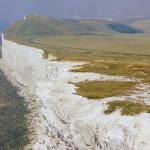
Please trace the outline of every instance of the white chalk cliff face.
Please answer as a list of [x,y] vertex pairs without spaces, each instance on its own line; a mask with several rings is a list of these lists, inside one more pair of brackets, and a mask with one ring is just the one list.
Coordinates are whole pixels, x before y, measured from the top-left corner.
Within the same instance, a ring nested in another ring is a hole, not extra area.
[[3,62],[6,67],[19,82],[32,89],[37,93],[37,102],[39,106],[39,115],[37,119],[38,126],[37,131],[37,142],[33,145],[32,149],[37,150],[87,150],[150,150],[150,114],[146,113],[143,113],[137,116],[121,116],[119,111],[113,113],[109,115],[106,115],[102,112],[107,108],[106,104],[108,101],[119,100],[123,100],[127,98],[132,98],[136,100],[142,96],[146,103],[150,104],[150,86],[142,84],[138,86],[139,90],[132,95],[121,97],[113,97],[97,101],[89,100],[80,96],[76,95],[75,86],[69,82],[75,83],[86,80],[108,80],[125,81],[134,80],[129,78],[91,73],[74,73],[69,71],[72,67],[82,63],[74,62],[60,62],[50,59],[45,61],[42,56],[43,50],[21,45],[7,40],[3,38]]
[[43,52],[43,50],[38,49],[31,47],[30,48],[26,46],[18,44],[14,42],[9,41],[4,39],[4,37],[3,35],[2,42],[2,59],[5,66],[10,71],[12,76],[18,80],[18,82],[19,82],[25,86],[30,87],[30,89],[35,89],[37,82],[43,80],[41,81],[46,80],[46,66],[44,62],[44,60],[42,56]]

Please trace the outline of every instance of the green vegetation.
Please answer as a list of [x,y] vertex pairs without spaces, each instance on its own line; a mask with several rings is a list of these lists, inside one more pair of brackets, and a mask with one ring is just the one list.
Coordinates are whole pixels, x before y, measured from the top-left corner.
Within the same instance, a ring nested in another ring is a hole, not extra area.
[[0,149],[3,150],[22,150],[23,148],[29,141],[28,137],[27,122],[26,114],[28,113],[27,107],[23,97],[20,97],[17,93],[17,88],[12,86],[7,80],[4,75],[2,71],[0,69]]
[[109,114],[117,110],[118,109],[122,110],[121,111],[121,114],[124,115],[128,115],[128,116],[130,115],[131,116],[139,114],[143,112],[150,113],[150,105],[148,105],[138,102],[134,102],[130,100],[125,100],[127,101],[115,101],[108,103],[108,107],[106,111],[103,113],[108,114]]
[[124,82],[108,81],[87,81],[83,82],[80,82],[75,85],[79,88],[76,89],[78,95],[80,95],[84,97],[86,97],[90,99],[99,99],[115,96],[119,96],[126,95],[130,94],[133,89],[135,89],[136,83],[132,82]]
[[121,33],[143,33],[143,31],[139,29],[135,28],[125,24],[119,23],[112,23],[108,24],[108,28],[109,26],[111,29]]

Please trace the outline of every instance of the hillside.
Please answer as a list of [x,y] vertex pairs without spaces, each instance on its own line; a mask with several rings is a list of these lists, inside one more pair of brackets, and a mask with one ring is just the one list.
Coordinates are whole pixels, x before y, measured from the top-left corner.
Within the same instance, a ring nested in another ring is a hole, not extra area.
[[[5,31],[5,35],[9,38],[13,37],[18,38],[22,37],[25,38],[39,37],[44,36],[51,35],[49,36],[64,35],[97,35],[114,33],[115,31],[123,33],[132,33],[140,33],[143,31],[142,30],[134,28],[124,24],[114,23],[109,23],[109,21],[105,20],[83,19],[75,20],[67,19],[61,20],[57,20],[57,19],[40,16],[33,15],[29,15],[23,20],[21,20],[13,24]],[[119,28],[119,30],[117,30],[115,29]]]
[[48,53],[55,55],[59,59],[73,59],[79,60],[88,59],[98,59],[102,57],[106,57],[123,58],[130,57],[131,54],[134,57],[149,56],[150,54],[148,47],[150,47],[148,39],[149,37],[148,31],[144,29],[144,31],[140,28],[132,26],[131,20],[129,24],[126,20],[122,21],[120,20],[116,21],[111,21],[99,19],[81,19],[75,20],[67,19],[61,20],[40,16],[35,15],[31,15],[13,24],[6,30],[4,34],[7,39],[20,43],[43,49],[45,50],[45,56],[46,58]]
[[[6,30],[5,34],[6,34],[9,38],[10,34],[14,34],[11,36],[22,37],[33,37],[49,35],[53,36],[56,35],[68,35],[72,34],[77,35],[99,34],[103,31],[105,31],[109,29],[109,28],[104,25],[103,22],[94,22],[90,21],[88,22],[81,20],[73,20],[69,19],[59,20],[52,18],[45,17],[41,16],[31,15],[32,16],[28,16],[23,20],[21,20],[15,23]],[[109,32],[112,30],[108,31]]]

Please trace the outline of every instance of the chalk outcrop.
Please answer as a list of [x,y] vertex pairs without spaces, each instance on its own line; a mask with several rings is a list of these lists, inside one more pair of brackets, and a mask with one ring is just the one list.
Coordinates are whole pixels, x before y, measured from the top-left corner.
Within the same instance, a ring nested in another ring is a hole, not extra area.
[[36,87],[37,82],[42,80],[42,81],[46,80],[46,67],[42,54],[43,54],[43,50],[31,47],[25,46],[26,45],[21,45],[17,43],[4,39],[4,36],[2,36],[2,60],[5,65],[5,69],[6,68],[10,71],[12,76],[19,82],[25,86],[29,87],[31,89],[35,89]]
[[70,69],[76,65],[82,64],[77,62],[60,62],[53,60],[44,60],[42,56],[43,51],[42,50],[18,44],[3,38],[3,63],[6,67],[19,82],[33,90],[37,96],[37,102],[39,106],[39,114],[37,120],[38,127],[37,130],[37,142],[33,145],[32,149],[37,150],[45,150],[49,149],[64,150],[131,150],[149,150],[150,144],[150,114],[143,113],[143,114],[136,116],[121,116],[119,111],[115,112],[110,115],[106,115],[102,112],[106,109],[106,104],[108,101],[121,100],[131,97],[136,100],[142,95],[142,96],[147,103],[150,103],[150,86],[142,84],[138,87],[140,90],[132,95],[127,97],[114,97],[97,101],[92,101],[75,94],[76,93],[74,84],[69,84],[87,80],[120,80],[124,81],[133,80],[124,77],[110,76],[92,73],[77,73],[69,72]]

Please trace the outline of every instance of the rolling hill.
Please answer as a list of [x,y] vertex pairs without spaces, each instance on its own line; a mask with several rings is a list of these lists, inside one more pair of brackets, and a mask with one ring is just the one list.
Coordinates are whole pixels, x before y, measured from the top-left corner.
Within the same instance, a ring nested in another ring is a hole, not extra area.
[[108,57],[118,58],[135,57],[147,57],[150,55],[149,46],[150,48],[149,39],[149,33],[147,29],[140,28],[138,24],[140,20],[133,19],[133,21],[123,20],[111,21],[99,19],[78,19],[74,20],[70,19],[64,19],[60,20],[53,18],[35,15],[29,15],[22,20],[18,21],[10,26],[4,33],[5,38],[16,42],[28,45],[39,48],[45,50],[46,57],[48,53],[55,55],[59,59],[72,59],[81,60],[85,59],[90,60]]
[[143,31],[141,29],[137,29],[134,27],[130,27],[129,25],[118,23],[109,23],[109,21],[105,20],[91,20],[85,19],[73,20],[69,19],[59,20],[42,16],[33,15],[29,15],[23,20],[21,20],[17,22],[12,25],[6,30],[5,35],[8,37],[12,37],[10,36],[17,38],[23,37],[27,37],[27,38],[43,36],[48,35],[52,36],[59,35],[93,35],[108,34],[116,32],[127,33],[138,33]]

